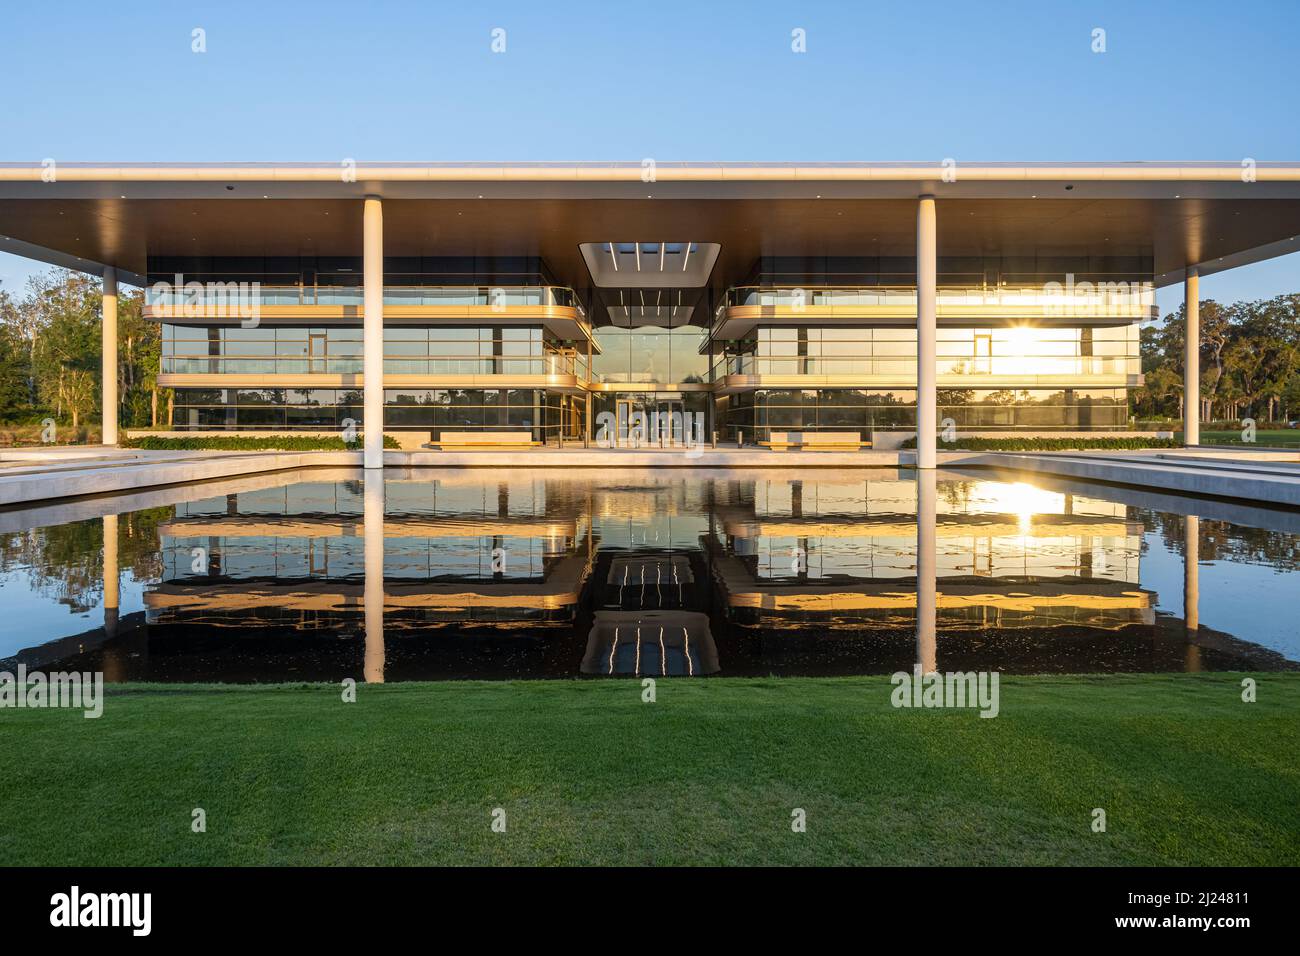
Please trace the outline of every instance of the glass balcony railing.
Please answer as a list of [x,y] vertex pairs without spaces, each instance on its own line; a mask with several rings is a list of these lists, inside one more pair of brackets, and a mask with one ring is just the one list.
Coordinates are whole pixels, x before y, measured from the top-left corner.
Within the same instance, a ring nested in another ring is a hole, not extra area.
[[[1076,282],[1072,280],[1062,283],[1049,281],[1037,286],[974,288],[941,286],[936,290],[937,307],[988,307],[1041,309],[1046,314],[1119,314],[1142,314],[1155,304],[1154,287],[1151,283],[1121,281],[1106,283]],[[814,307],[885,307],[916,308],[917,294],[915,287],[831,287],[786,288],[740,287],[728,289],[719,312],[730,307],[755,306],[796,310]]]
[[[365,300],[361,286],[264,286],[257,283],[195,283],[179,288],[169,283],[159,283],[145,289],[147,306],[165,306],[203,310],[214,308],[246,310],[256,306],[361,306]],[[582,315],[581,304],[571,288],[553,286],[385,286],[383,300],[385,305],[406,306],[476,307],[502,308],[520,306],[553,306],[577,308]]]
[[[728,375],[802,376],[806,375],[851,376],[883,376],[915,378],[917,363],[915,357],[764,357],[749,355],[731,355],[719,360],[712,368],[712,380],[716,381]],[[982,376],[1013,376],[1017,377],[1121,375],[1138,374],[1140,361],[1135,357],[1113,356],[1017,356],[979,358],[941,358],[937,360],[937,375],[968,376],[975,380]]]
[[[387,356],[384,361],[385,374],[430,376],[507,375],[572,375],[583,381],[587,381],[587,367],[584,356],[556,352],[538,356],[427,357]],[[280,375],[305,374],[359,374],[364,371],[362,358],[358,356],[335,357],[271,356],[252,357],[238,356],[163,356],[162,372],[172,374],[257,374]]]

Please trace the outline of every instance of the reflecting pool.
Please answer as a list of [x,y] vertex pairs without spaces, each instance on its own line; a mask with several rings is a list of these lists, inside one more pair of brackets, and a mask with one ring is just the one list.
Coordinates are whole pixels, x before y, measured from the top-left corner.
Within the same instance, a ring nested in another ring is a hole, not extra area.
[[350,469],[314,469],[0,512],[0,668],[103,670],[106,680],[255,682],[547,677],[883,674],[913,668],[1040,673],[1293,669],[1300,667],[1300,513],[1051,479],[888,470],[657,471],[385,470],[382,482]]

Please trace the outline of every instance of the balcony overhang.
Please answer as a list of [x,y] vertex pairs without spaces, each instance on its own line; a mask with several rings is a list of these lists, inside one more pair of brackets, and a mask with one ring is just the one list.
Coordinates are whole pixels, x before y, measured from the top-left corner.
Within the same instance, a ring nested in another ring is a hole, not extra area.
[[[162,522],[158,528],[160,535],[177,538],[216,537],[226,538],[275,537],[361,537],[364,525],[364,515],[358,514],[349,519],[343,516],[283,515],[185,516]],[[573,539],[578,536],[576,519],[527,518],[519,516],[461,515],[432,520],[418,515],[385,515],[384,532],[385,538],[445,538],[503,536],[536,539]]]
[[[945,538],[995,538],[999,537],[1049,539],[1068,537],[1136,537],[1143,533],[1143,523],[1101,515],[1073,515],[1035,514],[1028,524],[1019,514],[941,514],[936,521],[936,535]],[[805,517],[759,517],[723,506],[716,510],[728,535],[744,538],[776,537],[781,538],[819,537],[847,538],[866,537],[894,537],[916,540],[916,515],[888,515],[831,514]]]

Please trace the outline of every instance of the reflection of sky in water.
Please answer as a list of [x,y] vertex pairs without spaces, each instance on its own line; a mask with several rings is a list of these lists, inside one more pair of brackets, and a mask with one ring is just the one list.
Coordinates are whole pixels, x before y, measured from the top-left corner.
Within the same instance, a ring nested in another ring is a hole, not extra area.
[[[102,591],[81,595],[84,604],[91,605],[89,610],[83,612],[31,590],[25,571],[7,571],[0,574],[0,658],[8,657],[25,648],[44,642],[54,636],[71,635],[99,628],[103,623]],[[121,574],[119,615],[124,615],[143,610],[146,584],[136,581],[128,571]]]
[[[1278,651],[1291,660],[1300,660],[1300,620],[1297,616],[1296,598],[1300,593],[1300,570],[1286,570],[1245,562],[1201,561],[1199,575],[1199,602],[1200,624]],[[1181,550],[1170,549],[1158,532],[1144,535],[1148,549],[1142,558],[1142,582],[1144,587],[1155,591],[1159,598],[1157,610],[1182,618],[1183,614],[1184,564]]]

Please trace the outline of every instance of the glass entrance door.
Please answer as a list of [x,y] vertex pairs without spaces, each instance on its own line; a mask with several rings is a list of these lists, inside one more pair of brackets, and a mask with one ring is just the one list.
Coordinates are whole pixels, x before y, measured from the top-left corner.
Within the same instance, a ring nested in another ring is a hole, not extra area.
[[642,409],[641,403],[632,399],[618,399],[616,403],[616,443],[618,447],[627,447],[634,443],[633,429],[640,416],[636,413]]
[[662,445],[670,447],[679,447],[685,444],[686,432],[690,425],[685,420],[683,402],[679,399],[667,399],[656,402],[658,432],[655,436],[655,444],[659,444],[662,435]]

